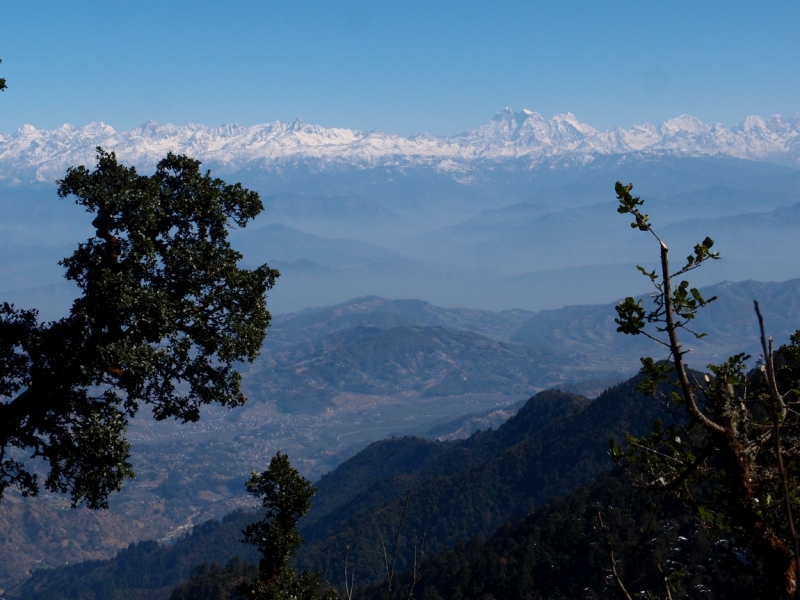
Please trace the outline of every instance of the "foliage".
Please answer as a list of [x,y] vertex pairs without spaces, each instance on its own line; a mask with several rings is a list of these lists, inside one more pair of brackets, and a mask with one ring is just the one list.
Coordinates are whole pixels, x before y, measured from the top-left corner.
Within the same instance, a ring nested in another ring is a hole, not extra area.
[[800,553],[792,515],[800,510],[800,411],[800,331],[793,336],[790,344],[780,348],[774,357],[771,338],[768,343],[757,302],[755,308],[761,326],[762,356],[759,369],[747,373],[745,353],[734,355],[721,364],[708,366],[712,374],[699,378],[688,371],[683,357],[690,351],[682,346],[678,336],[681,330],[699,338],[702,334],[688,327],[698,311],[715,299],[706,299],[685,280],[673,285],[676,278],[718,256],[709,237],[695,247],[680,270],[670,272],[667,245],[654,233],[647,215],[640,213],[641,200],[630,195],[631,187],[617,183],[616,189],[620,204],[618,212],[635,216],[631,226],[653,234],[660,244],[661,274],[640,269],[655,286],[654,307],[649,311],[629,297],[618,305],[618,332],[651,337],[668,349],[668,360],[659,362],[643,357],[641,391],[660,399],[671,422],[655,421],[653,431],[643,436],[628,435],[624,448],[610,442],[613,457],[633,473],[637,484],[647,489],[670,492],[692,509],[704,525],[733,540],[760,565],[771,584],[787,598],[796,598]]
[[261,498],[266,514],[262,519],[247,526],[244,531],[244,542],[256,546],[261,554],[258,577],[255,581],[243,583],[238,589],[239,594],[250,600],[332,600],[337,597],[331,592],[323,594],[319,593],[321,573],[302,572],[298,574],[288,564],[303,541],[297,530],[297,521],[309,511],[314,491],[310,483],[291,467],[287,456],[278,452],[271,461],[268,469],[261,474],[254,473],[246,485],[248,492]]
[[[8,88],[7,87],[5,78],[0,78],[0,92],[1,92]],[[2,60],[0,60],[0,63],[2,63]]]
[[70,494],[73,506],[83,501],[91,508],[106,507],[108,494],[119,489],[124,479],[133,476],[125,433],[128,421],[146,403],[156,419],[173,418],[196,422],[202,405],[214,402],[233,407],[245,403],[235,363],[256,358],[270,321],[264,297],[279,274],[265,265],[249,271],[236,266],[242,256],[228,244],[228,229],[234,225],[242,227],[262,210],[258,194],[201,173],[199,161],[170,154],[158,164],[155,174],[147,177],[117,162],[115,155],[98,149],[98,165],[93,172],[84,167],[70,168],[58,188],[60,198],[75,197],[77,203],[96,215],[92,223],[98,232],[61,263],[82,292],[65,319],[39,324],[36,310],[19,310],[8,304],[0,304],[0,398],[9,399],[0,405],[0,494],[10,486],[16,486],[25,496],[39,493],[37,474],[19,458],[26,449],[49,465],[44,488]]

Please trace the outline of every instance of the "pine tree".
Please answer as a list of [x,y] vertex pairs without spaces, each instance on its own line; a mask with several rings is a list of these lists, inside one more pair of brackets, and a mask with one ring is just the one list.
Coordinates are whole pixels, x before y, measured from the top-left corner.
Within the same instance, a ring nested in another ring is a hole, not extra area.
[[308,512],[315,491],[308,480],[304,479],[290,464],[287,456],[278,452],[271,461],[268,469],[261,474],[253,473],[246,485],[249,493],[260,498],[266,511],[264,518],[250,525],[244,530],[245,542],[257,547],[261,554],[258,580],[241,585],[237,592],[250,600],[333,600],[338,597],[334,592],[320,593],[321,573],[302,572],[298,574],[289,564],[297,549],[304,542],[297,530],[297,521]]

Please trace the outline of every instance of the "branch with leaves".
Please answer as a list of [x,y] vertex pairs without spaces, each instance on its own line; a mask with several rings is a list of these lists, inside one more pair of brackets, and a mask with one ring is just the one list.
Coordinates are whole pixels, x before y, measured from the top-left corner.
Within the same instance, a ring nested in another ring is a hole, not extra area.
[[722,364],[708,366],[710,374],[700,375],[689,370],[684,358],[689,351],[681,344],[680,335],[685,332],[697,339],[705,335],[689,328],[699,312],[713,302],[683,280],[674,286],[674,280],[720,256],[711,250],[714,241],[708,238],[697,244],[680,269],[671,273],[668,247],[653,229],[649,216],[640,211],[644,201],[631,195],[632,185],[616,184],[619,213],[633,215],[632,228],[651,233],[659,245],[661,274],[638,267],[654,286],[653,308],[646,308],[641,301],[628,297],[617,306],[617,331],[629,335],[644,335],[659,342],[667,351],[666,360],[657,361],[649,357],[641,358],[643,378],[639,390],[662,401],[666,422],[658,420],[649,434],[640,437],[628,436],[623,448],[610,441],[611,453],[616,462],[631,473],[637,485],[677,495],[711,529],[732,536],[764,566],[764,573],[784,598],[796,598],[800,556],[793,516],[800,503],[800,397],[800,331],[774,355],[771,340],[768,349],[758,304],[755,309],[762,328],[761,368],[748,373],[745,353],[732,356]]

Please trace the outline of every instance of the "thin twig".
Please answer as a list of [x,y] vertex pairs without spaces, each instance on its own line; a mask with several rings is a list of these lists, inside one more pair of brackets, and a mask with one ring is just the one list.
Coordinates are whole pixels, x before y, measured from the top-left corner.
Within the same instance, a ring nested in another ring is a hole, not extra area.
[[655,565],[661,576],[665,588],[666,594],[666,600],[672,600],[671,591],[669,585],[668,579],[665,575],[660,564],[657,560],[654,559]]
[[348,587],[348,565],[349,547],[349,543],[346,546],[346,552],[344,564],[344,579],[346,595],[348,600],[352,600],[352,597],[354,589],[354,571],[351,573],[352,579]]
[[800,574],[800,544],[794,522],[788,483],[788,474],[783,460],[780,435],[780,420],[786,416],[786,407],[782,397],[778,392],[774,369],[772,338],[769,339],[769,350],[767,344],[763,319],[757,300],[754,304],[759,322],[762,348],[766,365],[766,373],[771,397],[773,401],[772,417],[778,468],[782,486],[782,492],[789,529],[793,544],[795,564],[794,585],[793,593],[797,593],[797,579]]
[[632,598],[626,589],[616,569],[616,560],[615,560],[613,547],[609,538],[606,527],[603,521],[599,507],[597,511],[599,521],[604,534],[610,565],[611,568],[607,570],[612,574],[615,582],[627,600],[632,600]]
[[770,393],[773,399],[780,411],[782,416],[786,417],[786,407],[784,399],[777,389],[777,384],[774,370],[773,353],[773,341],[770,336],[768,349],[763,318],[757,301],[754,301],[754,305],[757,315],[759,323],[762,349],[767,373],[767,382],[770,389]]
[[680,465],[685,465],[684,461],[674,457],[668,455],[660,451],[652,449],[636,442],[632,440],[627,440],[626,443],[628,445],[642,450],[649,453],[654,454],[663,458],[677,463]]
[[387,556],[384,540],[381,532],[379,530],[379,534],[382,546],[384,558],[385,565],[387,576],[387,581],[390,578],[389,573],[388,557]]
[[660,242],[658,243],[663,243],[659,236],[655,232],[650,224],[645,220],[641,214],[636,208],[630,211],[636,218],[638,223],[644,225],[649,232]]
[[[404,504],[399,521],[390,569],[388,569],[387,585],[386,600],[389,600],[394,572],[396,557],[402,525],[408,504],[411,492],[411,490],[409,490],[406,496]],[[385,552],[385,546],[384,548],[384,554]]]
[[428,517],[426,517],[420,549],[419,556],[419,561],[417,558],[416,546],[415,544],[414,559],[413,577],[407,600],[411,600],[413,596],[413,591],[419,577],[419,568],[420,568],[424,553],[424,547],[428,523]]

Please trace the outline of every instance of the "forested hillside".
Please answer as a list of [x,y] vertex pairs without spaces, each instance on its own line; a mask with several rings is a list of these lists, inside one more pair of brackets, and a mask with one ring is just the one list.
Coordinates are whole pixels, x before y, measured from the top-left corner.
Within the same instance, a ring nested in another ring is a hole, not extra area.
[[621,439],[627,431],[646,431],[658,414],[654,405],[635,392],[635,379],[607,391],[591,403],[561,392],[543,392],[532,398],[518,414],[495,432],[480,433],[434,460],[418,473],[395,475],[380,479],[351,500],[316,520],[313,528],[302,529],[308,541],[298,554],[298,565],[309,569],[324,568],[333,582],[339,582],[343,572],[344,546],[350,545],[350,561],[356,565],[362,581],[379,580],[384,572],[379,534],[389,540],[396,528],[406,492],[412,490],[404,522],[404,541],[398,552],[397,563],[401,570],[413,563],[413,536],[421,537],[427,519],[427,546],[431,552],[438,552],[476,534],[487,535],[504,522],[519,519],[532,509],[589,481],[612,466],[607,451],[609,438]]
[[[607,368],[616,362],[636,369],[648,345],[615,333],[613,305],[579,306],[537,313],[522,311],[499,312],[443,308],[419,301],[397,301],[368,297],[338,305],[276,317],[263,357],[244,375],[252,401],[242,409],[203,420],[199,427],[188,429],[169,424],[135,429],[138,441],[134,448],[139,477],[118,496],[112,515],[83,515],[28,503],[32,517],[26,523],[47,518],[50,527],[6,527],[6,537],[0,541],[0,576],[4,587],[20,581],[35,565],[52,566],[84,559],[110,558],[119,546],[139,540],[164,537],[176,528],[222,516],[241,503],[244,478],[278,448],[288,452],[310,476],[317,477],[342,462],[369,442],[387,435],[426,434],[433,424],[452,420],[456,411],[503,410],[522,396],[527,386],[546,385],[548,372],[580,379],[594,376],[588,365]],[[703,289],[703,294],[720,297],[698,320],[698,329],[710,333],[707,339],[694,341],[687,360],[698,366],[744,348],[757,356],[757,322],[752,311],[752,298],[759,298],[769,330],[781,344],[800,317],[800,280],[779,283],[725,283]],[[467,406],[472,397],[458,394],[481,388],[482,378],[491,368],[497,360],[499,372],[489,374],[500,392],[511,386],[519,396],[488,395]],[[301,400],[318,398],[312,405],[329,410],[311,415],[279,415],[270,400],[280,400],[281,389],[287,390],[286,405],[302,409]],[[586,385],[558,384],[565,390],[598,392],[622,377],[602,372]],[[11,524],[19,518],[19,508],[0,506],[0,518]],[[545,342],[560,349],[550,357],[541,348]],[[447,431],[435,430],[433,438],[461,430],[460,424]],[[302,367],[315,376],[305,379],[295,371]],[[443,398],[430,395],[432,391],[456,394]],[[356,390],[379,392],[384,395],[354,394]]]
[[[413,597],[428,600],[464,598],[493,598],[497,600],[542,600],[547,598],[592,599],[618,599],[622,595],[610,578],[606,540],[598,520],[600,510],[619,563],[619,572],[628,590],[664,595],[664,585],[659,566],[669,578],[674,597],[742,599],[769,596],[774,590],[765,589],[754,567],[746,562],[733,543],[713,541],[685,507],[673,499],[656,496],[634,488],[622,473],[615,471],[600,476],[593,484],[583,486],[533,511],[522,520],[504,524],[488,537],[477,535],[424,561],[415,584],[412,572],[401,573],[394,583],[390,598],[400,600],[407,598],[413,583]],[[358,589],[354,597],[360,600],[386,599],[385,581]]]
[[[307,542],[296,560],[300,568],[325,569],[327,579],[335,584],[342,579],[345,545],[350,544],[350,563],[357,570],[359,583],[381,580],[383,569],[378,531],[387,539],[394,533],[406,492],[411,491],[398,554],[398,569],[405,569],[412,561],[414,536],[419,538],[428,519],[427,546],[430,553],[443,551],[476,535],[487,536],[505,522],[513,522],[611,468],[606,449],[609,437],[621,438],[626,431],[645,431],[658,413],[653,404],[634,390],[636,379],[609,390],[592,402],[578,396],[553,390],[536,394],[517,414],[496,431],[485,431],[459,442],[436,442],[413,438],[394,438],[372,445],[320,480],[314,507],[300,530]],[[167,582],[177,583],[201,562],[225,564],[233,555],[246,556],[246,547],[234,542],[248,516],[241,513],[225,522],[197,527],[192,535],[172,546],[136,545],[139,550],[121,552],[115,559],[39,573],[13,594],[27,598],[65,598],[103,589],[103,598],[120,598],[132,581],[138,581],[136,589],[165,593]],[[227,540],[224,552],[217,552],[215,540]],[[152,574],[133,575],[140,569]],[[120,580],[118,573],[130,573]]]

